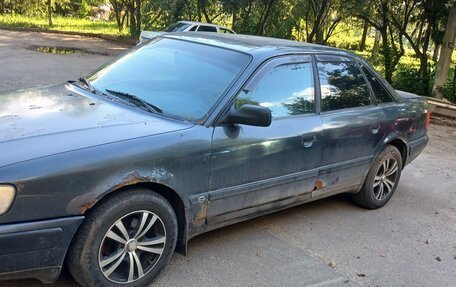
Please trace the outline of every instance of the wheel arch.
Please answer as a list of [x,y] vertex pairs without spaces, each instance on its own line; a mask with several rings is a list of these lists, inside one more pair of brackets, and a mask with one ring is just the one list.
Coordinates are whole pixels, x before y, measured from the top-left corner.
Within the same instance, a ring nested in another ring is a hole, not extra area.
[[[404,169],[406,163],[408,151],[408,149],[407,145],[404,140],[398,137],[390,137],[392,138],[387,138],[383,143],[378,149],[376,153],[375,153],[369,166],[365,171],[362,177],[361,184],[364,183],[364,182],[371,167],[375,159],[382,150],[384,150],[387,145],[391,145],[397,148],[399,151],[401,155],[402,163],[402,169]],[[356,192],[355,193],[359,193],[359,190]],[[361,190],[361,186],[360,187]]]
[[407,145],[404,140],[403,140],[399,138],[394,138],[385,143],[395,147],[398,149],[401,155],[402,163],[402,169],[404,168],[406,163],[408,150]]
[[167,200],[173,209],[176,215],[178,224],[178,237],[176,247],[176,251],[184,255],[188,254],[187,253],[187,242],[188,234],[187,232],[188,228],[186,218],[186,208],[183,200],[179,194],[175,190],[168,186],[160,183],[154,182],[139,182],[126,185],[113,189],[106,193],[83,212],[83,215],[85,215],[102,202],[107,198],[121,192],[128,192],[132,190],[139,189],[145,189],[158,194]]

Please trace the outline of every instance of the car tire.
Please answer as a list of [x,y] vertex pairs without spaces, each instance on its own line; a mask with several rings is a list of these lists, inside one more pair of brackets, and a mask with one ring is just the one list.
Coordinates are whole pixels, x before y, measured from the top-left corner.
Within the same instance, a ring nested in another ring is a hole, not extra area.
[[178,227],[176,216],[172,207],[163,197],[149,190],[137,189],[114,194],[103,200],[92,209],[79,229],[69,249],[67,264],[70,272],[76,281],[82,286],[147,286],[158,274],[170,260],[176,247]]
[[353,196],[355,203],[367,209],[376,209],[384,206],[392,197],[397,187],[400,177],[402,169],[402,158],[398,148],[388,144],[382,152],[380,152],[372,164],[362,187],[358,193]]

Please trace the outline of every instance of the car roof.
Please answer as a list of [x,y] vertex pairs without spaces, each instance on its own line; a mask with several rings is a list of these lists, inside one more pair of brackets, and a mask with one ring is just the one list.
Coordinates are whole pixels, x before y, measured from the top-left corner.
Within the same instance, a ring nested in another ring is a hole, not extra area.
[[269,57],[288,54],[293,54],[311,52],[316,53],[316,52],[339,55],[340,56],[347,56],[359,58],[358,56],[350,52],[335,48],[321,45],[282,39],[267,37],[237,34],[205,33],[200,33],[196,32],[192,33],[186,33],[179,32],[161,35],[161,37],[178,39],[230,49],[250,54],[256,57]]
[[210,26],[219,27],[223,27],[215,24],[202,22],[192,21],[178,21],[178,23],[190,24],[201,25]]

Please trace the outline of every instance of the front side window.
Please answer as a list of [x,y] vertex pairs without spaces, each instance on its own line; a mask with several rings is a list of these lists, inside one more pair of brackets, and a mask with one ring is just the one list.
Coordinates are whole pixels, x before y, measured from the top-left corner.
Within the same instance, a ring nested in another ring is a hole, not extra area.
[[135,96],[158,108],[165,114],[191,120],[196,120],[204,118],[230,85],[249,63],[251,58],[245,54],[235,51],[212,46],[165,38],[158,38],[135,48],[124,55],[112,61],[90,75],[88,79],[95,89],[111,95],[111,91],[117,91],[113,95],[124,93]]
[[314,112],[314,82],[311,61],[305,63],[287,64],[278,66],[267,72],[258,82],[251,91],[242,91],[236,101],[236,107],[238,108],[244,104],[250,104],[259,105],[270,109],[274,118],[288,116],[308,114]]
[[365,67],[362,64],[362,69],[371,87],[375,97],[378,104],[392,102],[394,102],[394,100],[389,93],[380,82],[378,78],[370,71]]
[[367,84],[358,67],[354,61],[319,61],[317,64],[321,87],[321,107],[323,112],[328,111],[365,106],[370,106],[370,97]]

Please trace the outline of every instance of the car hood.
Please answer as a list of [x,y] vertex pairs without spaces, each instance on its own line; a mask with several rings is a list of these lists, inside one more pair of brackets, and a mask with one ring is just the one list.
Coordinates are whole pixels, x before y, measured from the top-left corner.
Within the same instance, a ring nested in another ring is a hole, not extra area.
[[0,166],[6,165],[31,159],[82,148],[146,136],[150,136],[190,128],[193,124],[165,118],[138,109],[132,108],[92,94],[84,90],[71,85],[67,84],[34,89],[22,90],[0,94],[0,150],[7,151],[0,154]]

